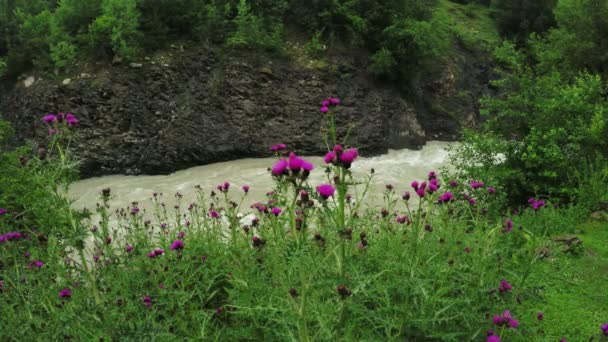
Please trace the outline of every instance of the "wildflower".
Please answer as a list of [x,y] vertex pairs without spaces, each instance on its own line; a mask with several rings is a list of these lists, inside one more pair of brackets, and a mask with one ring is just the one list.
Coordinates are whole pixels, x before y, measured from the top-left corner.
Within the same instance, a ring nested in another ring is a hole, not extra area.
[[329,108],[324,106],[320,108],[320,112],[323,113],[327,113],[329,110]]
[[171,244],[170,249],[171,250],[180,250],[184,248],[184,242],[181,240],[176,240]]
[[280,215],[282,213],[282,209],[278,207],[275,207],[271,209],[271,213],[275,215],[276,216]]
[[509,310],[502,312],[502,315],[498,316],[494,316],[493,321],[494,324],[498,326],[504,326],[512,328],[516,328],[519,324],[519,322],[512,317]]
[[[185,232],[181,231],[177,234],[177,238],[179,239],[183,239],[185,236],[186,235]],[[189,221],[185,222],[188,224],[186,225],[189,225]]]
[[48,124],[53,123],[51,122],[56,122],[58,119],[56,115],[52,114],[46,114],[42,119],[42,121]]
[[152,299],[148,296],[144,296],[142,301],[143,301],[144,306],[147,306],[145,307],[149,308],[151,307],[153,303],[152,304]]
[[503,231],[504,233],[508,233],[512,231],[513,227],[513,223],[511,219],[507,218],[504,222],[504,227]]
[[470,182],[470,185],[472,189],[476,189],[480,188],[484,186],[484,183],[480,181],[476,181],[474,180]]
[[43,267],[45,263],[39,260],[35,260],[29,264],[29,268],[37,267],[39,269]]
[[411,186],[414,190],[418,190],[419,186],[419,183],[417,181],[413,181],[411,184]]
[[58,294],[59,297],[62,298],[70,298],[72,296],[72,292],[69,288],[65,288],[61,290],[60,290]]
[[252,238],[252,243],[253,247],[261,247],[266,243],[263,239],[259,237],[254,235]]
[[248,185],[244,185],[243,184],[242,189],[244,193],[248,193],[250,189],[250,186]]
[[488,193],[493,194],[496,192],[495,188],[491,186],[487,188]]
[[544,319],[544,313],[542,312],[538,312],[537,314],[537,318],[539,321],[543,321]]
[[353,294],[352,293],[345,285],[340,285],[338,286],[337,287],[337,291],[338,293],[341,297],[343,299]]
[[129,253],[133,251],[134,247],[132,245],[128,244],[127,244],[125,249],[127,253]]
[[438,200],[439,203],[446,203],[452,201],[456,200],[455,199],[454,195],[450,192],[446,192],[440,196]]
[[332,105],[339,105],[341,102],[339,98],[330,98],[329,100]]
[[473,250],[469,247],[465,247],[464,250],[466,253],[469,253]]
[[216,211],[214,210],[210,210],[208,213],[211,218],[218,219],[220,218],[220,214]]
[[287,171],[288,164],[287,160],[283,159],[279,159],[272,167],[272,175],[277,176],[279,176],[285,173],[286,169]]
[[0,208],[0,215],[4,215],[8,213],[8,211],[6,209],[2,208]]
[[416,191],[417,195],[422,198],[423,197],[425,196],[425,188],[421,187],[419,187]]
[[407,216],[403,215],[404,216],[397,216],[396,218],[396,222],[401,223],[399,224],[404,224],[409,222],[409,218]]
[[24,258],[29,259],[31,255],[31,253],[29,252],[25,252],[24,254]]
[[340,160],[346,168],[350,167],[350,166],[355,160],[358,156],[358,150],[354,148],[347,150],[340,155]]
[[499,336],[493,335],[489,335],[486,340],[486,342],[500,342],[501,340]]
[[607,323],[600,325],[600,328],[602,331],[604,335],[608,335],[608,323]]
[[468,199],[468,203],[472,205],[476,205],[477,201],[476,199],[471,197],[471,198]]
[[329,151],[324,157],[324,161],[326,164],[335,163],[336,159],[336,152],[334,151]]
[[317,186],[316,190],[322,198],[326,200],[326,199],[333,196],[335,192],[335,188],[332,185],[328,184],[320,184],[322,185]]
[[428,174],[428,179],[429,181],[437,179],[437,173],[434,171],[430,171]]
[[107,245],[111,244],[112,240],[113,239],[109,236],[107,237],[106,237],[104,241],[106,245],[107,243]]
[[330,102],[328,99],[324,100],[322,103],[322,107],[329,107],[331,103]]
[[163,249],[156,249],[147,255],[150,258],[154,258],[159,256],[165,253]]
[[73,114],[69,113],[68,113],[65,118],[68,125],[68,126],[72,126],[78,123],[79,121]]
[[528,201],[528,202],[534,210],[537,210],[545,206],[545,201],[541,200],[537,200],[534,198],[530,198]]
[[448,183],[450,187],[454,187],[458,186],[458,182],[455,180],[450,180]]
[[137,207],[133,207],[131,210],[131,215],[135,215],[141,210]]
[[498,288],[499,292],[504,293],[502,292],[507,292],[511,290],[512,290],[512,285],[505,280],[504,279],[500,281],[500,285]]
[[2,235],[0,235],[0,244],[5,242],[8,241],[19,240],[25,237],[24,236],[22,233],[18,232],[9,232]]
[[282,144],[277,144],[270,147],[269,148],[270,151],[277,152],[286,149],[287,147],[286,145],[281,143]]
[[291,297],[294,298],[298,297],[298,291],[294,288],[290,288],[289,291],[288,291]]

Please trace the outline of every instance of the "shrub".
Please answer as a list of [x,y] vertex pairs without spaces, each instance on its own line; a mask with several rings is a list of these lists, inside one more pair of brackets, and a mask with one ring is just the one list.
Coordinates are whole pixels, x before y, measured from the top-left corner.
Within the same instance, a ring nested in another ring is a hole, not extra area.
[[102,4],[102,15],[96,19],[90,26],[91,43],[94,45],[104,45],[104,43],[110,43],[113,53],[126,61],[132,60],[138,55],[140,48],[138,42],[139,37],[138,24],[139,15],[136,8],[136,4],[135,0],[104,0]]

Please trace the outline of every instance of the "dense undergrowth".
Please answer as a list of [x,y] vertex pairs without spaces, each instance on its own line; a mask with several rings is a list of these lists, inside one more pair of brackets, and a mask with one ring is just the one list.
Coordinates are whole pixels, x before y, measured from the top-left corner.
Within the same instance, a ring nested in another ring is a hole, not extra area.
[[[608,315],[602,275],[587,283],[575,265],[600,270],[608,267],[604,248],[600,243],[591,259],[584,250],[569,250],[576,256],[567,256],[548,237],[573,231],[588,214],[581,206],[561,208],[535,198],[518,212],[504,212],[505,190],[473,179],[443,179],[435,172],[429,172],[428,179],[386,186],[384,207],[364,207],[368,178],[354,179],[348,170],[359,154],[336,137],[332,112],[339,110],[338,99],[327,99],[321,115],[326,118],[328,151],[324,165],[312,165],[280,144],[273,147],[279,157],[268,173],[276,181],[264,202],[248,203],[248,187],[223,183],[215,189],[196,188],[196,202],[182,203],[182,194],[176,193],[177,205],[172,208],[165,206],[162,194],[151,194],[152,210],[139,209],[140,203],[110,211],[111,188],[102,192],[94,214],[72,210],[62,188],[68,186],[76,164],[69,150],[71,131],[77,127],[77,120],[70,114],[47,115],[44,119],[51,133],[49,144],[36,150],[26,148],[2,152],[0,243],[0,340],[118,339],[159,340],[190,338],[208,340],[436,340],[541,341],[564,337],[574,341],[604,336],[600,327]],[[308,184],[308,172],[315,167],[327,168],[326,184]],[[576,305],[577,297],[594,291],[591,311]],[[592,228],[598,239],[605,238],[605,225]],[[555,282],[571,282],[564,293]],[[3,125],[3,139],[9,130]]]

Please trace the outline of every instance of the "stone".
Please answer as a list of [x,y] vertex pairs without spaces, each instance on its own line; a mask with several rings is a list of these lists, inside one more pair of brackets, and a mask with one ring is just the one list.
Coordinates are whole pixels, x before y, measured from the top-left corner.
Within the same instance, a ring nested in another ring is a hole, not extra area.
[[81,73],[80,77],[83,79],[88,79],[92,77],[91,74],[87,73]]
[[141,63],[131,63],[128,65],[132,68],[142,68],[143,66],[143,64]]
[[29,77],[27,77],[23,82],[24,86],[27,88],[28,88],[34,84],[36,80],[35,77],[31,76]]
[[62,83],[62,84],[67,86],[68,85],[71,83],[71,79],[67,78],[63,80]]

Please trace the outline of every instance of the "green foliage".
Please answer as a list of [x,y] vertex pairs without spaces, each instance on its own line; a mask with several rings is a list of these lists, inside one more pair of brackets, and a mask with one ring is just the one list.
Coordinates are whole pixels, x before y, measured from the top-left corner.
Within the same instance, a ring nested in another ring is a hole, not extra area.
[[398,66],[398,63],[393,56],[390,50],[383,48],[373,55],[371,59],[370,71],[375,75],[379,77],[390,79],[395,79],[397,75],[396,70]]
[[542,72],[548,72],[556,70],[573,77],[580,70],[599,73],[604,76],[608,76],[608,42],[605,38],[608,34],[608,0],[587,0],[583,1],[561,0],[557,5],[555,12],[558,27],[550,31],[546,38],[534,37],[531,41],[532,50],[538,62],[538,70]]
[[322,32],[319,31],[312,36],[310,42],[307,43],[306,48],[307,53],[312,56],[317,58],[322,56],[322,55],[326,50],[326,45],[323,43],[322,38]]
[[67,42],[62,41],[57,44],[52,44],[50,48],[50,55],[52,60],[54,64],[57,68],[64,69],[73,64],[76,59],[76,55],[77,51],[75,45]]
[[228,47],[263,49],[272,51],[281,49],[282,35],[282,25],[278,24],[271,27],[266,27],[261,18],[252,13],[247,0],[240,0],[237,10],[237,15],[234,20],[236,28],[233,34],[228,38],[227,43]]
[[113,53],[119,57],[127,61],[132,60],[137,56],[140,48],[138,44],[139,33],[137,29],[139,15],[136,9],[136,0],[104,0],[102,3],[102,15],[96,19],[90,26],[91,38],[93,44],[98,45],[104,42],[110,42]]
[[571,198],[576,194],[571,190],[577,188],[577,182],[572,179],[576,167],[608,156],[607,128],[604,123],[608,118],[608,102],[605,97],[603,84],[600,77],[583,73],[570,83],[558,73],[535,77],[526,70],[513,74],[495,84],[505,92],[505,96],[498,98],[486,98],[483,102],[484,111],[491,116],[480,133],[470,133],[457,154],[456,165],[474,176],[485,174],[492,175],[497,181],[513,191],[512,195],[519,201],[535,194]]
[[503,36],[521,41],[523,41],[532,33],[541,33],[546,31],[550,28],[555,25],[555,20],[553,10],[558,0],[491,0],[491,6],[492,14],[496,22],[497,27]]

